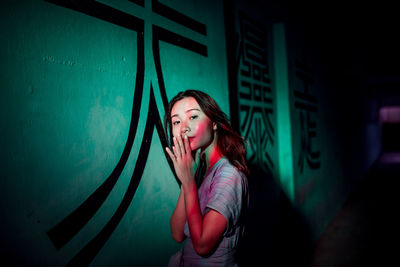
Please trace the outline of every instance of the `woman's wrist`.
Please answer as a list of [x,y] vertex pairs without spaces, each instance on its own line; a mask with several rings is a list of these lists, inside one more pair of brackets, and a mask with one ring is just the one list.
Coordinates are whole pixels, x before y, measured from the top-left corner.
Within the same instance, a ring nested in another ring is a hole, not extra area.
[[196,187],[196,183],[194,179],[190,179],[184,183],[181,184],[181,191],[182,189],[184,193],[189,192],[190,192],[194,189],[192,188],[197,189]]

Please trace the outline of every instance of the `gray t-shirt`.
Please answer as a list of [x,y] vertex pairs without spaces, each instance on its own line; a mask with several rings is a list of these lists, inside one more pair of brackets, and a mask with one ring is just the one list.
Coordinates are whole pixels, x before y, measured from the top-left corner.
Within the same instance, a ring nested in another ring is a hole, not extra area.
[[234,256],[239,239],[242,234],[244,229],[243,220],[244,209],[248,208],[248,185],[246,176],[235,167],[225,158],[221,158],[206,174],[198,192],[200,207],[203,216],[211,209],[215,210],[225,217],[227,221],[227,226],[223,234],[223,238],[212,255],[205,257],[199,256],[194,250],[187,222],[184,228],[184,233],[187,237],[183,249],[183,262],[185,267],[201,267],[222,266],[227,267],[236,266]]

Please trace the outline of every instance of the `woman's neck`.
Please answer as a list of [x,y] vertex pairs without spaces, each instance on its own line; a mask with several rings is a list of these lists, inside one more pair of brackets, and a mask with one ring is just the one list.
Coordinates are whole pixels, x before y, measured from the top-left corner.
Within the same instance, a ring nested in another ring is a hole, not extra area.
[[205,155],[205,161],[207,165],[206,169],[207,171],[215,165],[223,156],[223,155],[219,148],[218,149],[217,140],[217,136],[215,133],[213,141],[205,150],[201,152],[201,155],[202,159]]

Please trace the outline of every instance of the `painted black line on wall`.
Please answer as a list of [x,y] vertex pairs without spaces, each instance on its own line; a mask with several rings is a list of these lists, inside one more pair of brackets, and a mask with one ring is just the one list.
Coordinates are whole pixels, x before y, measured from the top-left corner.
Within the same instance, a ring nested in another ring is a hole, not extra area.
[[207,35],[206,26],[206,25],[199,22],[165,5],[161,3],[157,0],[152,0],[152,11],[162,16],[190,29],[203,35]]
[[[144,72],[144,40],[143,35],[137,33],[137,55],[138,59],[137,66],[137,72],[132,114],[128,136],[123,152],[119,161],[111,174],[99,188],[91,195],[76,209],[72,213],[51,229],[47,233],[57,250],[61,248],[73,238],[95,214],[104,202],[117,182],[128,159],[136,134],[138,124],[141,105],[141,101],[143,92]],[[77,6],[68,1],[56,1],[52,0],[51,2],[59,4],[90,15],[94,15],[103,20],[106,16],[106,8],[110,8],[96,2],[86,2],[81,6]],[[126,16],[126,14],[114,9],[110,9],[111,18],[107,17],[107,21],[123,26],[129,25],[129,29],[143,33],[144,22],[131,16]]]
[[96,237],[91,240],[78,254],[71,259],[67,266],[87,266],[94,258],[107,241],[118,225],[129,207],[134,196],[141,179],[147,160],[150,148],[155,126],[160,137],[163,135],[163,131],[162,126],[154,96],[153,89],[151,86],[149,109],[144,134],[144,139],[141,145],[134,171],[126,192],[117,210],[109,221]]
[[159,40],[164,41],[169,43],[189,50],[206,57],[208,56],[207,47],[207,46],[197,42],[178,34],[172,32],[156,25],[153,25],[153,37],[155,37]]
[[138,5],[144,7],[144,0],[129,0],[129,1]]
[[[144,54],[144,21],[135,17],[95,1],[53,0],[47,1],[103,20],[137,32],[137,71],[131,121],[128,137],[124,150],[118,163],[111,174],[102,185],[75,210],[63,220],[47,232],[57,250],[61,249],[68,242],[81,230],[94,215],[107,198],[120,176],[125,166],[132,148],[136,135],[143,93],[145,61]],[[131,202],[141,179],[149,151],[154,127],[156,127],[163,149],[165,157],[170,159],[164,149],[168,144],[162,125],[154,96],[153,88],[151,84],[151,90],[148,117],[142,143],[131,180],[120,206],[106,225],[97,236],[90,241],[67,265],[88,265],[94,258],[107,241],[120,222]],[[163,41],[194,52],[207,58],[207,46],[153,24],[152,32],[153,36],[152,50],[158,79],[160,94],[162,99],[165,111],[168,104],[161,66],[159,42]],[[144,1],[130,1],[138,4],[144,6]],[[172,163],[168,160],[171,169],[175,175]]]

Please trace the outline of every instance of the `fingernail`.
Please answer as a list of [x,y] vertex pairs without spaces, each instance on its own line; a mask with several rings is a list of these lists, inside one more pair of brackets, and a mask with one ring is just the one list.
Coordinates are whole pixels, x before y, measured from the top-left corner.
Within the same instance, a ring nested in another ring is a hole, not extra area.
[[188,138],[186,134],[184,137],[186,140]]

